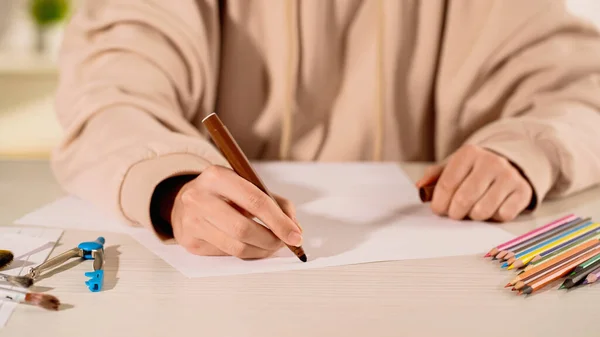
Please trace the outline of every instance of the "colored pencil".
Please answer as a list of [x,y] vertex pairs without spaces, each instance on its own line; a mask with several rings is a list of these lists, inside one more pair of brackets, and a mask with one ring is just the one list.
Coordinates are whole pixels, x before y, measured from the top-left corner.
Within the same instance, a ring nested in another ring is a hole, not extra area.
[[584,262],[575,268],[572,274],[576,274],[577,273],[584,269],[588,268],[589,266],[594,264],[598,261],[600,260],[600,254],[597,255]]
[[573,232],[573,230],[569,231],[570,234],[566,235],[566,234],[560,236],[560,238],[550,240],[546,243],[542,243],[536,246],[535,245],[536,249],[529,252],[521,256],[510,264],[507,269],[510,270],[515,268],[519,268],[527,264],[537,255],[547,250],[557,246],[573,238],[594,230],[600,227],[600,224],[595,223],[593,224],[582,228]]
[[599,278],[600,280],[600,267],[591,272],[586,278],[583,282],[582,285],[584,285],[594,283],[598,281]]
[[580,257],[581,258],[576,259],[539,279],[527,284],[520,290],[519,294],[524,294],[528,295],[533,293],[544,287],[550,283],[568,274],[579,264],[590,258],[591,255],[596,252],[592,252],[591,254],[587,254]]
[[[244,179],[253,184],[272,200],[276,200],[273,194],[267,188],[234,138],[216,113],[211,113],[202,120],[202,122],[211,138],[224,157],[230,164],[234,172]],[[286,244],[289,250],[302,262],[307,262],[308,258],[302,246],[293,246]]]
[[583,257],[589,258],[600,252],[600,242],[596,242],[594,245],[583,250],[574,250],[564,257],[559,261],[549,261],[547,265],[541,266],[535,270],[531,271],[525,275],[520,275],[516,277],[520,280],[514,283],[514,290],[519,290],[527,284],[539,279],[561,268],[575,260],[578,260]]
[[600,266],[600,260],[597,260],[593,263],[588,265],[584,268],[568,276],[559,289],[570,289],[579,284],[592,272]]
[[495,256],[502,250],[508,249],[534,237],[541,234],[551,230],[554,228],[559,226],[576,218],[575,214],[571,214],[564,217],[549,223],[543,226],[529,232],[523,234],[519,236],[501,244],[491,249],[484,257]]
[[578,225],[576,227],[568,229],[567,231],[563,232],[556,236],[552,237],[529,248],[518,253],[507,260],[507,265],[509,265],[519,258],[553,242],[560,240],[572,234],[573,233],[585,228],[595,225],[595,223],[590,221],[585,223]]
[[508,287],[512,284],[514,286],[513,290],[518,290],[523,287],[526,283],[530,283],[554,271],[570,262],[583,256],[591,257],[595,254],[600,253],[600,242],[594,242],[592,246],[578,247],[567,253],[559,259],[550,260],[545,264],[528,272],[519,275],[509,283],[506,287]]
[[596,224],[590,221],[589,222],[583,223],[560,234],[543,241],[527,249],[520,252],[510,259],[508,259],[508,264],[512,263],[517,259],[545,246],[568,236],[578,231]]
[[562,246],[565,244],[561,244],[562,247],[551,254],[542,257],[538,255],[531,260],[527,265],[518,272],[519,275],[539,266],[541,264],[561,256],[566,252],[575,247],[583,244],[591,240],[600,239],[600,229],[582,236],[576,240],[570,240],[570,244],[566,246]]
[[600,230],[600,224],[591,222],[586,223],[578,226],[554,238],[547,240],[516,255],[501,266],[504,268],[513,265],[507,269],[520,268],[525,265],[526,265],[534,259],[539,260],[541,254],[551,254],[550,251],[555,251],[555,248],[557,248],[568,242],[572,243],[573,239],[577,240],[587,235],[592,235]]
[[525,270],[528,268],[533,268],[538,264],[543,262],[575,246],[579,245],[588,241],[595,238],[600,238],[600,228],[593,231],[574,238],[538,255],[535,256],[530,262]]
[[594,239],[573,248],[556,258],[545,262],[541,264],[516,276],[507,286],[513,285],[519,281],[522,281],[529,277],[547,269],[569,260],[577,257],[590,251],[594,249],[600,249],[600,239]]
[[589,222],[591,218],[582,219],[577,217],[575,220],[565,223],[557,227],[552,230],[547,232],[532,239],[516,246],[508,250],[506,255],[504,257],[505,261],[524,251],[538,244],[555,236],[562,234],[575,227]]

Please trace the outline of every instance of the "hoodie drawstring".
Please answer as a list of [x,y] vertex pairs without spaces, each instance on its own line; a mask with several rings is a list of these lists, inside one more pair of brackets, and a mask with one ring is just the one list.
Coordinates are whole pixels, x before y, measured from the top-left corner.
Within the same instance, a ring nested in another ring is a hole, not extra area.
[[384,11],[383,0],[377,0],[377,41],[376,76],[375,107],[376,116],[373,149],[373,161],[380,161],[382,158],[382,153],[384,129],[385,94],[384,91],[384,42],[385,24],[384,20],[385,16]]
[[[281,135],[279,153],[280,160],[284,161],[289,159],[292,136],[293,112],[295,105],[296,79],[295,71],[298,60],[298,53],[297,49],[298,43],[297,0],[286,0],[286,15],[288,42],[288,54],[286,68],[286,85],[284,111],[283,110]],[[377,6],[375,15],[377,27],[376,32],[375,89],[374,105],[375,119],[372,154],[372,161],[382,161],[382,156],[384,125],[385,95],[384,90],[384,31],[385,24],[384,20],[385,16],[383,0],[376,0]]]
[[296,10],[296,0],[286,0],[286,14],[288,42],[288,54],[286,68],[286,84],[284,110],[283,112],[281,136],[279,154],[280,160],[289,160],[292,133],[293,109],[295,105],[296,79],[295,69],[296,67],[298,54],[297,49],[298,41],[298,30]]

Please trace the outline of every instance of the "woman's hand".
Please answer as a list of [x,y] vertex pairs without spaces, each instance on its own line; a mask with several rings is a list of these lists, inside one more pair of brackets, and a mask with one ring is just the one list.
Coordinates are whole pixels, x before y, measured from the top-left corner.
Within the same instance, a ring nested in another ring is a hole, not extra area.
[[425,186],[437,180],[431,203],[431,208],[436,214],[458,220],[468,218],[479,221],[492,220],[504,222],[512,220],[516,217],[531,203],[533,192],[532,187],[515,166],[510,163],[507,159],[495,153],[473,145],[465,145],[455,152],[449,159],[447,164],[430,167],[425,174],[417,183],[417,187]]
[[[301,229],[295,221],[295,213],[293,205],[284,198],[277,197],[277,202],[270,198],[254,185],[227,168],[218,166],[211,166],[202,172],[198,177],[184,185],[176,196],[172,211],[171,220],[175,240],[188,251],[197,255],[230,255],[245,259],[266,258],[282,247],[284,242],[292,246],[300,246],[302,242]],[[270,230],[252,220],[252,216],[260,219]]]

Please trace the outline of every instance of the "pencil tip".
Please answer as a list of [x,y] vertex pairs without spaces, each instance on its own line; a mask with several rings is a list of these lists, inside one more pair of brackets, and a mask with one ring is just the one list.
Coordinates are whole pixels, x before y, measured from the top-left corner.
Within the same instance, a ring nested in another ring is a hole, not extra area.
[[490,256],[491,256],[489,252],[485,254],[484,257],[485,258],[489,257]]
[[306,254],[304,254],[298,258],[303,262],[307,262],[307,258]]
[[507,267],[507,270],[512,270],[514,267],[514,265],[511,265]]
[[508,263],[505,263],[501,265],[501,268],[507,268],[508,267]]
[[560,285],[559,289],[568,289],[572,288],[575,284],[571,279],[567,279]]
[[511,283],[507,283],[505,286],[505,288],[507,288],[513,285]]

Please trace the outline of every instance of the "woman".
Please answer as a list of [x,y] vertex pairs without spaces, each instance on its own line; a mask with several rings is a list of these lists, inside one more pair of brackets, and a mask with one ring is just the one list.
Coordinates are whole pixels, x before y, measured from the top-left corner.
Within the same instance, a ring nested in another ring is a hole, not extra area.
[[[283,244],[300,245],[303,231],[294,221],[293,206],[280,197],[285,214],[260,191],[234,174],[203,133],[201,119],[215,110],[251,159],[313,161],[435,161],[442,163],[430,169],[416,185],[439,179],[431,207],[438,215],[461,219],[509,221],[551,196],[565,196],[600,182],[600,139],[595,133],[600,126],[600,36],[595,27],[569,14],[562,0],[447,0],[443,1],[415,0],[229,0],[129,1],[86,0],[66,29],[56,110],[67,135],[53,157],[54,172],[66,190],[121,215],[129,223],[154,229],[163,239],[172,237],[192,253],[203,255],[232,255],[244,258],[267,257]],[[273,233],[247,219],[250,214],[263,220]]]

